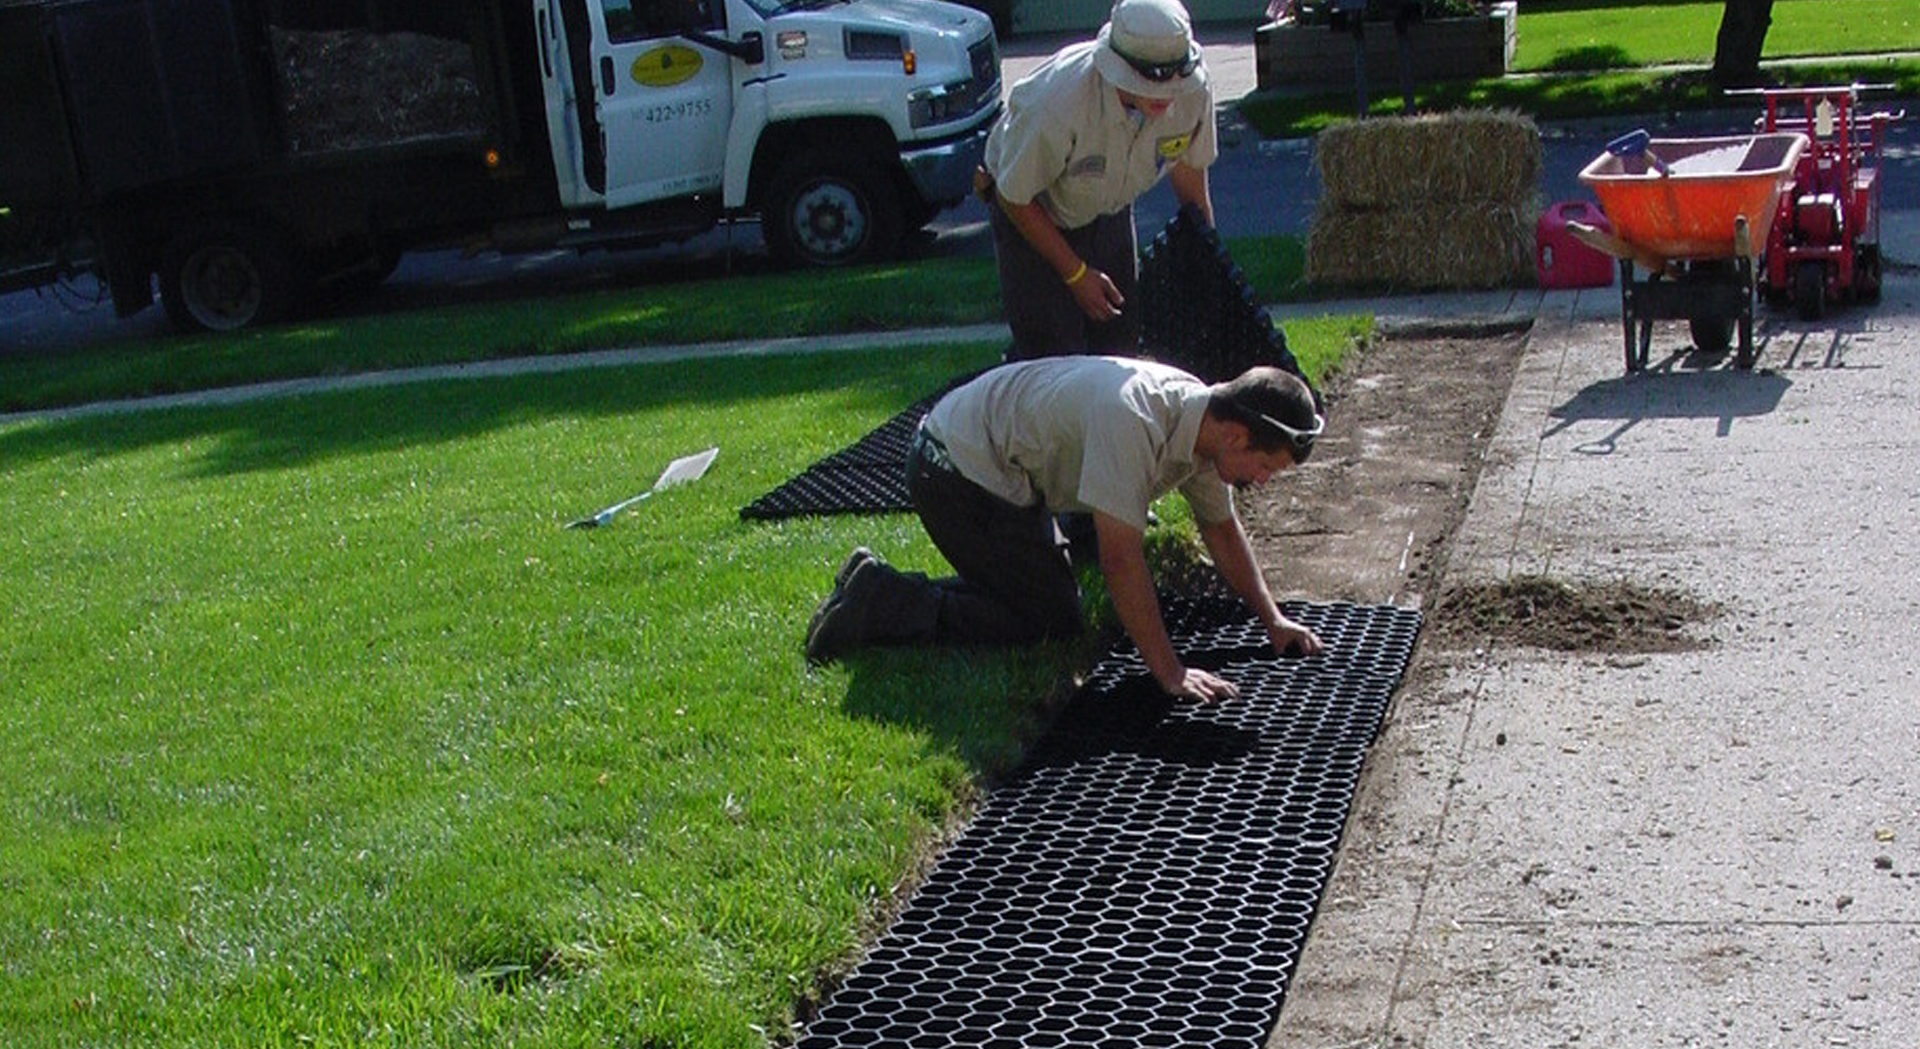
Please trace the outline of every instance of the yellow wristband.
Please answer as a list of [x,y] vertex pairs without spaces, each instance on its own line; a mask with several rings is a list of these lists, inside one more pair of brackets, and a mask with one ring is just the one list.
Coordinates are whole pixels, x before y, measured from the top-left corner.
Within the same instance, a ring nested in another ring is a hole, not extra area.
[[1080,264],[1073,274],[1064,279],[1067,286],[1073,286],[1083,279],[1088,271],[1088,265],[1083,259]]

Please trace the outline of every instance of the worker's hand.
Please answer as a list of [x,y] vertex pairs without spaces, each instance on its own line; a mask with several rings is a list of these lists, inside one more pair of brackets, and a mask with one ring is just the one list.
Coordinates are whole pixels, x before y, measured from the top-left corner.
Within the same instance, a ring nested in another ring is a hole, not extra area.
[[1172,696],[1194,699],[1204,703],[1216,700],[1237,698],[1239,694],[1237,686],[1223,678],[1204,670],[1182,667],[1178,670],[1180,675],[1178,682],[1160,681],[1161,687]]
[[1276,651],[1284,656],[1306,657],[1317,655],[1323,651],[1323,645],[1319,638],[1308,628],[1282,615],[1276,622],[1267,626],[1267,631]]
[[1068,286],[1076,302],[1088,318],[1097,322],[1106,322],[1118,317],[1126,301],[1109,276],[1103,271],[1090,267],[1079,280]]

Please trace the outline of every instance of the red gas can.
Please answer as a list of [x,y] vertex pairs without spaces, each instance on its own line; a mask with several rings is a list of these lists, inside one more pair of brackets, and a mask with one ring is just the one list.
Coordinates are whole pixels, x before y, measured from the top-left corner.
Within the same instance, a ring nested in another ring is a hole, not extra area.
[[1568,201],[1551,204],[1536,223],[1536,266],[1538,282],[1542,288],[1555,289],[1609,287],[1613,282],[1617,263],[1612,257],[1574,238],[1567,228],[1568,223],[1576,221],[1610,233],[1612,229],[1604,214],[1595,203],[1583,201]]

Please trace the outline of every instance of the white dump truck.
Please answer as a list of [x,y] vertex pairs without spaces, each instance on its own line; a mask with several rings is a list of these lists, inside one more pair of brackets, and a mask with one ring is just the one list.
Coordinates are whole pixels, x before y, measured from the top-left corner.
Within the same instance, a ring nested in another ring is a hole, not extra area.
[[156,282],[168,316],[183,329],[234,329],[283,317],[317,287],[373,287],[411,250],[452,246],[508,252],[679,241],[729,219],[758,217],[771,252],[794,265],[834,266],[889,257],[910,232],[964,197],[1000,103],[1000,62],[990,19],[975,9],[931,0],[0,0],[0,208],[0,293],[91,271],[103,278],[122,316],[150,307]]

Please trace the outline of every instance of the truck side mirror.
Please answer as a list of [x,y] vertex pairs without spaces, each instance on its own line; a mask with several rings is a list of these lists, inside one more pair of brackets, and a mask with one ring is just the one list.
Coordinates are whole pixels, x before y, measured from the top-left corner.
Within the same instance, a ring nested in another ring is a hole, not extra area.
[[759,65],[765,61],[765,52],[762,34],[756,31],[745,33],[738,42],[705,32],[692,30],[683,30],[679,35],[683,38],[736,58],[750,65]]

